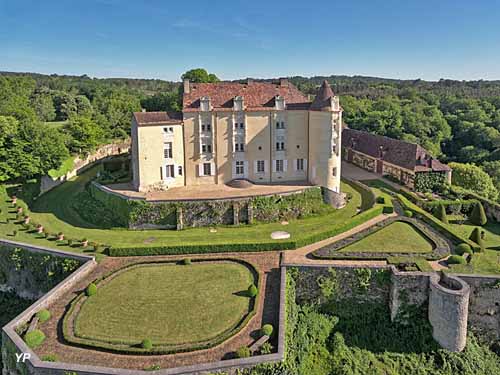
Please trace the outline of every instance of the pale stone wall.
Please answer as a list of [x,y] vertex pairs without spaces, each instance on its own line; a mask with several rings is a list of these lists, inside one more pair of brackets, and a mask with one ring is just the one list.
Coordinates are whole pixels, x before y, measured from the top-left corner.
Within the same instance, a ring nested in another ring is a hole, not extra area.
[[441,275],[441,280],[439,275],[435,274],[430,277],[429,312],[429,321],[433,328],[433,338],[444,348],[451,351],[461,351],[465,348],[467,335],[467,324],[470,288],[468,284],[459,278],[452,276]]

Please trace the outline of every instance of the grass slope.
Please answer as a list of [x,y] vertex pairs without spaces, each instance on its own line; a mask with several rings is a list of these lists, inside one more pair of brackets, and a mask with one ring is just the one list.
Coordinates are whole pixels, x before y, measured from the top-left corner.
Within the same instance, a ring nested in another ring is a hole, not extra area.
[[410,224],[403,222],[394,222],[386,227],[340,250],[340,252],[350,253],[361,252],[406,253],[425,253],[432,252],[433,248],[432,243],[419,231]]
[[85,301],[77,317],[75,333],[81,337],[97,339],[108,342],[117,340],[125,343],[136,344],[149,337],[156,344],[160,343],[170,345],[202,342],[212,338],[236,325],[250,311],[250,298],[237,293],[246,290],[253,281],[253,276],[248,268],[240,264],[229,263],[194,263],[190,265],[179,265],[169,264],[140,267],[125,271],[98,289],[98,293]]
[[[316,234],[343,224],[355,216],[362,202],[361,195],[348,184],[342,183],[342,191],[352,194],[352,198],[345,208],[338,210],[326,215],[298,220],[291,220],[286,227],[278,223],[247,225],[236,227],[219,227],[216,233],[211,233],[209,228],[192,228],[181,231],[157,230],[131,231],[122,229],[99,229],[81,218],[73,206],[73,202],[84,189],[86,183],[92,179],[95,174],[96,169],[90,169],[81,175],[59,186],[37,199],[31,211],[32,222],[43,224],[48,231],[52,233],[63,232],[67,238],[80,239],[85,238],[103,244],[109,244],[115,247],[146,247],[164,245],[175,245],[241,243],[268,242],[273,231],[284,230],[290,232],[292,239],[299,239],[303,237]],[[41,239],[36,239],[33,235],[20,231],[20,227],[12,222],[0,224],[0,236],[9,239],[51,247],[55,247],[55,243]],[[0,187],[0,221],[5,222],[6,217],[15,217],[12,210],[4,187]],[[79,251],[79,248],[68,248],[64,245],[57,248]],[[11,236],[12,230],[19,230],[16,237]]]

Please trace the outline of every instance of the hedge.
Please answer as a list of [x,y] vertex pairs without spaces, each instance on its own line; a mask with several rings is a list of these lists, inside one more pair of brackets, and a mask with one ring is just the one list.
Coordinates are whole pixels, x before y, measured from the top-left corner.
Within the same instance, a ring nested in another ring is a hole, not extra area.
[[422,272],[434,272],[434,269],[430,265],[427,260],[421,257],[415,257],[395,256],[391,256],[386,258],[388,263],[394,265],[406,265],[415,264],[418,269]]
[[400,202],[405,210],[410,210],[419,215],[423,221],[435,228],[435,229],[451,238],[452,241],[456,244],[462,243],[466,243],[470,245],[474,252],[477,252],[481,250],[480,246],[479,246],[472,241],[459,235],[448,225],[442,222],[431,214],[419,207],[415,204],[411,202],[402,194],[397,194],[398,198]]
[[378,205],[355,216],[348,221],[340,225],[316,234],[305,236],[296,240],[273,242],[236,243],[214,244],[192,244],[169,246],[144,247],[108,248],[107,255],[114,257],[137,256],[170,255],[197,254],[210,253],[237,252],[250,252],[271,251],[290,250],[299,248],[337,235],[353,228],[381,214],[384,208]]
[[[94,349],[100,349],[121,354],[143,354],[158,355],[178,353],[207,349],[218,345],[239,333],[257,313],[258,304],[255,300],[246,316],[232,327],[221,333],[215,337],[203,343],[186,343],[175,345],[153,345],[152,349],[146,349],[141,346],[142,342],[135,345],[118,341],[112,342],[107,342],[77,337],[69,330],[71,326],[70,321],[79,303],[82,299],[86,297],[85,293],[81,293],[73,299],[66,313],[64,314],[62,328],[64,339],[69,343],[80,347]],[[230,261],[242,264],[249,268],[254,277],[254,284],[260,286],[261,282],[260,275],[255,266],[250,262],[238,259],[220,257],[212,259],[192,259],[192,262],[199,262]],[[102,277],[94,281],[96,285],[114,274],[125,270],[131,268],[143,265],[167,263],[175,263],[179,260],[154,260],[130,264],[116,270],[111,271]],[[126,347],[116,347],[123,344]]]

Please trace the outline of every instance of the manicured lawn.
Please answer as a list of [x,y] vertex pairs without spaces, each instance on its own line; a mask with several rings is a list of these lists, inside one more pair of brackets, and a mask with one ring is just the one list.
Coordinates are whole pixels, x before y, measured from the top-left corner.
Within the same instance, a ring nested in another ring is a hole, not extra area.
[[497,275],[500,274],[500,251],[487,249],[482,253],[478,254],[474,254],[471,263],[462,265],[460,264],[454,265],[450,265],[451,272],[456,273],[468,273],[489,274],[493,274]]
[[386,227],[340,250],[340,252],[348,253],[365,252],[396,253],[427,253],[432,252],[433,248],[432,243],[417,229],[410,224],[403,222],[394,222]]
[[[500,250],[500,223],[494,223],[490,221],[486,225],[482,227],[478,227],[480,230],[485,231],[485,236],[484,241],[487,248],[493,249]],[[477,226],[471,224],[467,222],[463,224],[451,224],[454,230],[462,236],[466,238],[469,238],[472,232]]]
[[108,342],[121,342],[131,345],[137,344],[148,337],[154,344],[169,345],[194,344],[209,340],[235,327],[250,310],[250,298],[242,294],[254,280],[251,271],[243,265],[233,262],[209,263],[200,262],[189,265],[163,264],[142,266],[125,271],[98,289],[98,293],[86,300],[76,318],[75,331],[77,336]]
[[[115,247],[145,247],[167,245],[242,243],[269,242],[271,233],[278,230],[287,230],[291,235],[291,239],[299,239],[303,237],[323,232],[343,225],[357,214],[357,209],[362,203],[361,195],[348,184],[342,183],[342,191],[352,194],[352,198],[345,208],[338,210],[326,215],[298,220],[291,220],[286,227],[279,223],[244,225],[237,227],[218,227],[216,233],[211,233],[209,228],[193,228],[180,231],[158,230],[131,231],[124,229],[99,229],[84,220],[72,206],[79,192],[83,191],[86,183],[93,178],[96,172],[96,167],[46,193],[38,199],[33,206],[30,215],[33,222],[42,224],[51,233],[63,232],[67,238],[76,239],[87,238],[90,242],[94,242]],[[0,236],[8,239],[45,246],[81,252],[81,248],[69,248],[65,246],[57,246],[54,242],[36,238],[36,236],[22,231],[20,226],[11,221],[6,224],[0,224]],[[4,186],[0,186],[0,221],[5,222],[6,217],[15,217]],[[16,237],[11,236],[13,230],[19,231]]]

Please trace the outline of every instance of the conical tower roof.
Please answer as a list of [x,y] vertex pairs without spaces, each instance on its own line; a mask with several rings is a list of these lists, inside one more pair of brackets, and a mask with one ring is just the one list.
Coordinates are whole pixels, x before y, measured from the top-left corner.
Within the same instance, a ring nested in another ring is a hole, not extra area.
[[320,111],[331,111],[331,100],[334,96],[333,90],[331,88],[327,80],[324,80],[314,100],[311,105],[310,109]]

